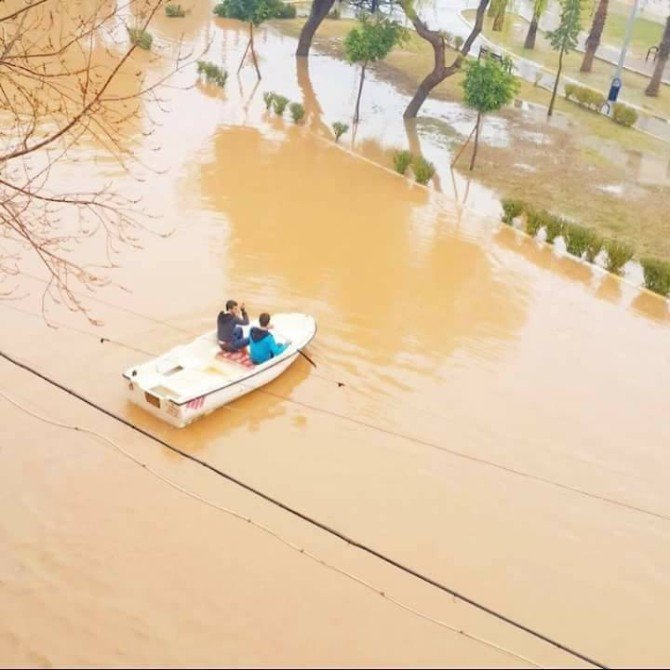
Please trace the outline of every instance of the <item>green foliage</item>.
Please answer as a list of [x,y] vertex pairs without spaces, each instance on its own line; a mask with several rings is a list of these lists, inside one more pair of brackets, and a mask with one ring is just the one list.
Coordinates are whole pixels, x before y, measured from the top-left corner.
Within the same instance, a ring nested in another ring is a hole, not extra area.
[[224,0],[213,7],[213,12],[219,17],[235,19],[258,26],[268,19],[275,17],[281,3],[276,0]]
[[297,11],[295,5],[290,4],[283,2],[277,2],[273,14],[273,18],[284,19],[292,19],[297,17]]
[[263,99],[267,110],[269,111],[272,106],[273,102],[274,99],[276,95],[274,92],[269,91],[263,93]]
[[462,84],[464,91],[465,104],[483,114],[498,110],[503,106],[510,103],[518,89],[519,84],[515,76],[508,71],[505,65],[491,58],[485,58],[481,60],[474,60],[466,62],[466,73]]
[[569,223],[565,225],[564,234],[567,251],[572,255],[578,258],[582,258],[588,247],[593,234],[592,230],[577,224]]
[[186,17],[186,12],[181,5],[169,2],[165,7],[165,13],[167,17],[176,18]]
[[549,214],[545,222],[546,240],[548,244],[553,244],[557,237],[564,234],[566,222],[559,217]]
[[644,281],[646,288],[663,296],[667,296],[670,292],[670,262],[648,257],[641,259],[641,263],[644,274]]
[[614,103],[612,114],[612,119],[617,123],[625,127],[631,127],[638,120],[638,114],[636,110],[622,103]]
[[415,180],[420,184],[426,184],[431,179],[435,172],[435,167],[432,163],[428,161],[422,156],[418,156],[413,159],[412,164]]
[[570,100],[572,96],[576,93],[577,88],[579,88],[579,86],[575,84],[568,83],[564,85],[564,93],[566,100]]
[[463,45],[464,41],[463,37],[459,35],[455,35],[453,39],[453,45],[456,50],[460,50]]
[[599,92],[589,88],[575,84],[565,84],[564,89],[565,93],[565,97],[568,101],[573,98],[580,105],[591,109],[595,111],[599,111],[605,103],[605,96]]
[[406,173],[407,169],[413,161],[413,156],[410,151],[406,150],[398,150],[393,153],[393,161],[395,169],[398,173],[403,175]]
[[533,5],[533,15],[539,17],[544,13],[548,5],[548,0],[534,0]]
[[299,123],[305,115],[305,110],[303,105],[296,102],[294,102],[289,105],[289,110],[292,118],[295,123]]
[[344,40],[344,48],[345,56],[350,63],[364,63],[382,60],[386,57],[393,47],[407,39],[408,31],[398,23],[380,15],[371,16],[363,15],[358,26],[349,31]]
[[340,137],[345,133],[346,133],[349,128],[348,124],[340,122],[333,122],[332,126],[335,137],[335,141],[338,142]]
[[153,42],[153,37],[149,32],[140,28],[129,28],[127,29],[131,43],[145,50],[150,50]]
[[223,88],[226,83],[228,75],[227,71],[211,62],[199,60],[197,63],[197,71],[199,76],[204,76],[208,84],[209,83],[213,83]]
[[526,209],[525,203],[519,200],[505,198],[502,200],[503,214],[502,221],[510,226],[513,222],[513,219],[522,214]]
[[619,275],[625,264],[632,259],[634,253],[634,249],[630,244],[616,240],[608,240],[605,244],[605,248],[607,252],[607,260],[606,267],[608,271]]
[[546,36],[554,50],[568,53],[574,49],[578,42],[578,38],[581,28],[581,18],[582,0],[562,0],[561,5],[561,12],[559,24],[556,29],[547,33]]
[[596,258],[602,249],[604,242],[603,238],[597,233],[595,231],[589,230],[589,237],[585,251],[586,253],[586,260],[591,263],[594,263]]
[[272,102],[274,111],[277,115],[282,116],[289,101],[285,96],[274,94]]
[[552,216],[545,210],[539,210],[531,209],[526,212],[526,231],[531,237],[535,237],[541,228],[545,226],[547,221]]

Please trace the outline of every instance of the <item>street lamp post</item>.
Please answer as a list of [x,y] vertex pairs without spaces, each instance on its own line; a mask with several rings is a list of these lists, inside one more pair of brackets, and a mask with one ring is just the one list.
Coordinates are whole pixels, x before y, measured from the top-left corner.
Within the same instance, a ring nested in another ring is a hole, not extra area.
[[611,83],[610,91],[608,97],[608,102],[612,103],[616,102],[620,91],[622,87],[622,80],[621,76],[624,65],[627,52],[632,35],[633,28],[639,4],[639,0],[634,0],[632,8],[627,21],[623,42],[614,76]]

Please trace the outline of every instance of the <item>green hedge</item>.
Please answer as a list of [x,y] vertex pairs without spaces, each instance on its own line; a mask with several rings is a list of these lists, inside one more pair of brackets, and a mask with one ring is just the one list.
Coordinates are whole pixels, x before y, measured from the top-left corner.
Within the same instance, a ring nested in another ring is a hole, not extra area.
[[525,206],[522,201],[513,199],[502,199],[503,214],[502,221],[510,226],[513,223],[513,219],[521,215],[525,211]]
[[564,86],[565,98],[568,100],[574,99],[578,104],[591,110],[599,112],[605,102],[605,96],[599,92],[576,84],[567,84]]
[[619,124],[626,127],[630,127],[635,124],[638,118],[638,114],[636,110],[622,103],[614,103],[612,114],[612,119]]
[[634,254],[634,248],[628,243],[613,239],[605,241],[605,248],[607,255],[606,269],[615,274],[621,273],[625,264],[633,258]]
[[[564,238],[567,252],[578,258],[584,258],[590,263],[595,263],[596,258],[604,248],[606,253],[605,265],[607,270],[615,274],[620,274],[627,263],[634,258],[635,248],[627,242],[614,239],[605,240],[594,230],[585,226],[567,221],[542,208],[538,210],[521,200],[506,197],[501,202],[503,210],[502,221],[509,226],[519,216],[525,216],[525,231],[534,238],[542,228],[546,231],[546,243],[553,244],[558,235]],[[643,269],[645,287],[663,296],[670,295],[670,262],[655,258],[646,257],[639,260]]]
[[670,262],[654,258],[647,257],[640,260],[644,274],[644,280],[646,288],[663,296],[670,294]]

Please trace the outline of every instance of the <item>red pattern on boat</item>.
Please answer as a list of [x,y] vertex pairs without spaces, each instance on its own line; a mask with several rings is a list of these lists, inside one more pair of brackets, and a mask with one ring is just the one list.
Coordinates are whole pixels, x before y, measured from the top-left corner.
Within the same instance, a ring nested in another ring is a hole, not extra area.
[[242,349],[234,352],[221,351],[217,354],[217,358],[225,359],[239,364],[247,368],[254,368],[255,366],[246,349]]
[[197,398],[192,400],[187,403],[187,408],[191,409],[192,410],[197,410],[201,408],[203,406],[204,402],[204,396],[201,396]]

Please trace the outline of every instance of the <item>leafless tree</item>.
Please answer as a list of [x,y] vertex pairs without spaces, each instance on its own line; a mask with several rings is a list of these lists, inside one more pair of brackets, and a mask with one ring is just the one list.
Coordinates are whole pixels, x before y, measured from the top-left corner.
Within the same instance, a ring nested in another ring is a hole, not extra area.
[[123,245],[139,245],[139,236],[148,223],[138,211],[137,200],[117,192],[111,184],[104,184],[93,171],[89,182],[64,187],[63,171],[71,165],[62,159],[93,143],[97,152],[104,151],[129,175],[139,166],[126,137],[148,132],[141,116],[144,101],[161,105],[160,89],[167,79],[191,60],[178,44],[174,61],[151,82],[132,57],[138,46],[129,36],[131,31],[145,31],[162,4],[161,0],[77,0],[68,3],[57,0],[0,0],[0,203],[0,287],[4,295],[12,294],[12,279],[33,259],[38,259],[50,277],[42,299],[50,298],[89,315],[80,293],[81,287],[92,289],[108,282],[116,251]]

